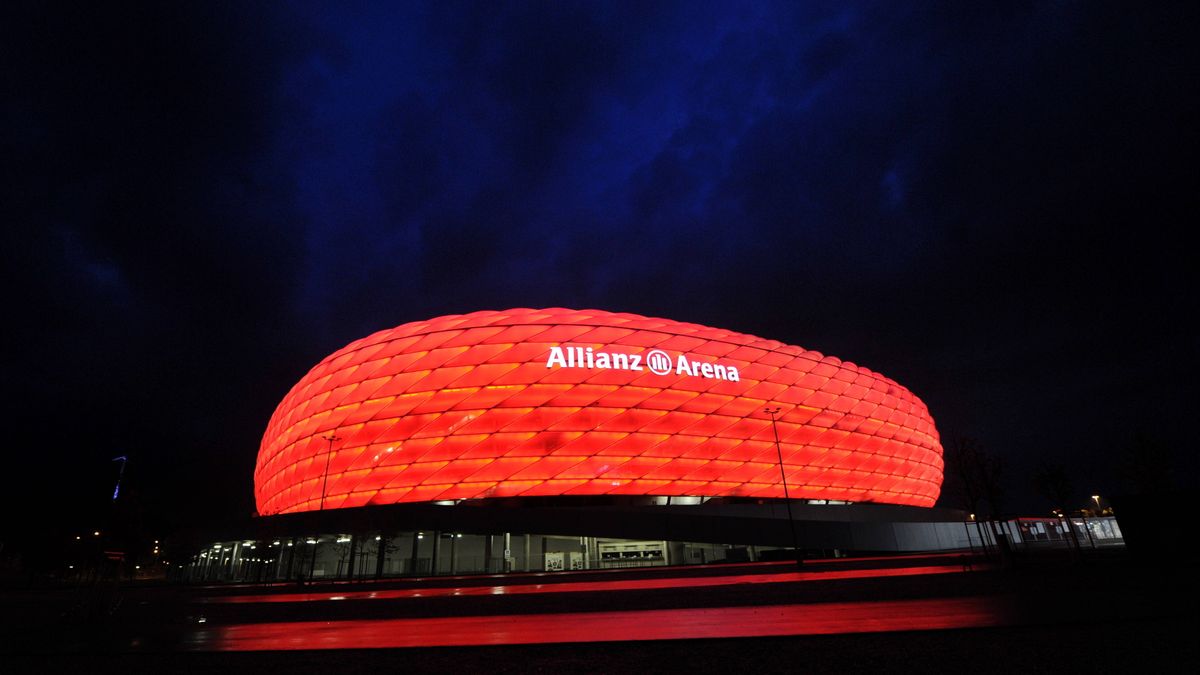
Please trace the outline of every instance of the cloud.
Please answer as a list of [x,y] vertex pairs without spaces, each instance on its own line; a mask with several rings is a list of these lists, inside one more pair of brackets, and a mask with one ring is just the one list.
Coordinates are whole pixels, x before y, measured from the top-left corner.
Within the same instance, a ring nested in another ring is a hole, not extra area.
[[[16,386],[32,393],[18,410],[33,426],[50,424],[64,408],[78,415],[58,436],[72,448],[119,445],[174,485],[220,484],[233,503],[245,504],[257,435],[280,395],[320,357],[374,330],[440,314],[517,306],[590,306],[663,315],[765,335],[843,356],[895,377],[926,398],[939,422],[983,429],[1015,456],[1083,442],[1066,434],[1105,416],[1082,402],[1039,416],[1036,408],[1075,396],[1081,401],[1109,386],[1173,390],[1168,358],[1196,359],[1175,317],[1195,277],[1167,223],[1185,222],[1191,190],[1180,167],[1194,144],[1195,97],[1189,95],[1188,8],[1118,10],[1089,3],[1032,6],[687,3],[624,5],[561,3],[147,7],[134,10],[37,11],[3,22],[9,90],[0,127],[8,159],[9,220],[19,224],[2,260],[14,279],[4,293],[28,317],[8,330]],[[1091,379],[1094,367],[1115,373],[1113,381]]]

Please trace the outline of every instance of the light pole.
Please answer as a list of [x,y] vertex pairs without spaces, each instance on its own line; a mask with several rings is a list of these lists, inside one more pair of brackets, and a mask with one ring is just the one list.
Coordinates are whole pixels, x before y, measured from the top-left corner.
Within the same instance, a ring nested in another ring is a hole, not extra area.
[[[331,431],[330,433],[322,438],[328,442],[328,449],[326,463],[323,475],[321,497],[319,510],[323,511],[325,502],[328,474],[331,459],[333,450],[333,442],[343,440],[336,435],[335,431]],[[312,547],[310,565],[309,582],[312,582],[315,566],[319,536],[311,545]]]
[[1096,504],[1097,508],[1097,516],[1102,515],[1100,503],[1100,495],[1092,495],[1092,498]]
[[770,416],[778,457],[782,483],[784,491],[785,504],[787,508],[789,527],[791,535],[796,564],[800,565],[801,561],[791,505],[782,454],[781,445],[776,422],[776,417],[781,411],[781,407],[765,407],[764,412]]
[[322,490],[319,510],[323,510],[325,501],[328,473],[332,452],[333,442],[343,440],[336,436],[336,432],[330,432],[327,436],[321,437],[329,443],[327,455],[327,459],[323,476]]
[[127,462],[127,456],[123,455],[112,459],[113,462],[121,461],[121,464],[118,476],[112,497],[112,501],[116,501],[119,495],[120,484],[123,477],[123,473]]
[[310,567],[308,579],[308,583],[312,584],[315,571],[315,564],[317,549],[317,545],[319,541],[319,535],[318,538],[313,540],[305,540],[306,545],[310,545],[312,548],[311,550]]

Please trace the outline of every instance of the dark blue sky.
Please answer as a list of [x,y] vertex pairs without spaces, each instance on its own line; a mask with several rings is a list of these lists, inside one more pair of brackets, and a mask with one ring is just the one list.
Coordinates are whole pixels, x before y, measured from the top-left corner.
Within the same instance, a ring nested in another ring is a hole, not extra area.
[[1080,495],[1130,490],[1127,450],[1139,429],[1167,449],[1179,483],[1194,484],[1195,335],[1186,324],[1195,306],[1195,256],[1185,237],[1196,217],[1197,23],[1193,7],[1102,3],[583,3],[277,4],[232,2],[6,6],[2,20],[6,344],[4,362],[10,475],[24,476],[9,498],[81,506],[104,496],[113,455],[129,454],[131,488],[163,518],[187,522],[252,510],[251,473],[262,429],[286,389],[324,355],[374,330],[447,313],[526,306],[592,307],[670,317],[761,335],[839,356],[896,378],[925,400],[945,437],[971,435],[1005,460],[1013,510],[1043,510],[1029,477],[1041,461],[1066,463]]

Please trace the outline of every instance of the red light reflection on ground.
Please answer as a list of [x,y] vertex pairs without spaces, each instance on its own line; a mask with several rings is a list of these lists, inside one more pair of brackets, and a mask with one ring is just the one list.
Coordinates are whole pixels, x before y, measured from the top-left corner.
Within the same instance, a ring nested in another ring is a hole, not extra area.
[[220,603],[269,603],[445,597],[603,591],[642,590],[693,587],[706,587],[749,584],[941,574],[962,572],[962,568],[954,566],[917,566],[898,568],[841,570],[814,572],[791,572],[710,577],[640,579],[567,582],[544,584],[530,584],[419,588],[381,590],[227,596],[208,598],[203,602]]
[[997,599],[976,597],[886,601],[582,613],[266,623],[226,626],[194,633],[189,641],[191,649],[209,651],[299,650],[560,643],[838,634],[999,626],[1011,622],[1009,614]]
[[[968,556],[962,550],[938,553],[899,554],[887,556],[825,558],[805,558],[804,565],[841,565],[865,562],[876,563],[881,561],[951,559],[971,561],[975,555]],[[469,580],[492,579],[504,580],[512,577],[514,573],[443,575],[419,577],[405,577],[406,581],[418,583],[433,580]],[[201,590],[226,590],[244,588],[278,588],[295,586],[295,581],[276,581],[278,582],[226,583],[196,586]],[[550,577],[555,578],[612,574],[612,568],[547,572],[516,572],[521,578],[536,577]],[[719,564],[719,569],[744,568],[794,567],[794,561],[780,560],[733,563],[724,562]],[[671,565],[651,568],[636,568],[624,570],[629,571],[652,569],[656,571],[685,570],[695,569],[696,565]],[[353,581],[345,580],[330,580],[329,584],[360,585],[379,583],[377,579],[357,579]]]

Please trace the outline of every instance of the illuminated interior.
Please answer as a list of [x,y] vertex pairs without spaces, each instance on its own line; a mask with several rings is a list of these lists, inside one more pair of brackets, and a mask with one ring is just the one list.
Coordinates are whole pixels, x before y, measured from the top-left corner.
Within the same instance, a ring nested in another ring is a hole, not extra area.
[[[699,325],[622,313],[554,308],[475,312],[410,323],[358,340],[324,359],[297,383],[274,411],[260,448],[255,469],[255,498],[260,515],[369,505],[525,496],[630,495],[773,498],[785,496],[778,458],[781,454],[790,498],[933,506],[943,477],[942,448],[932,419],[922,401],[894,381],[849,362],[775,341]],[[589,367],[582,358],[568,366],[551,358],[555,348],[626,355],[642,369]],[[663,375],[648,367],[655,349],[665,354],[672,369]],[[778,447],[769,409],[777,409]],[[737,369],[737,378],[711,377]]]

